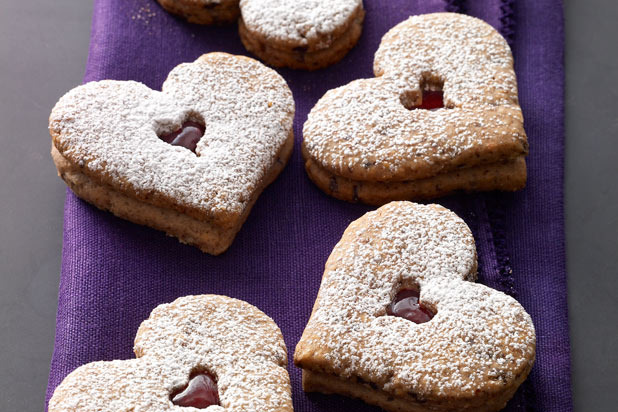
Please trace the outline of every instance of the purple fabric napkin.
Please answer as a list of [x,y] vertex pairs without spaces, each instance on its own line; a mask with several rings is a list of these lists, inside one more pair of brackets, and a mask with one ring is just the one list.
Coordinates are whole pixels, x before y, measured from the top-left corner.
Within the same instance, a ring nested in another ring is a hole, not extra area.
[[[281,328],[291,356],[310,314],[327,257],[349,223],[372,208],[338,201],[323,194],[308,180],[303,169],[299,147],[303,122],[312,106],[328,90],[360,77],[371,77],[373,56],[384,32],[410,15],[444,10],[465,12],[488,21],[508,38],[514,51],[521,103],[530,144],[528,186],[522,191],[512,194],[495,193],[452,196],[438,201],[464,217],[474,232],[479,252],[480,282],[515,296],[532,316],[537,330],[537,360],[530,376],[507,407],[506,411],[572,411],[563,224],[563,27],[562,2],[557,0],[467,0],[364,0],[367,13],[363,34],[358,44],[343,61],[327,69],[311,73],[280,69],[295,95],[297,110],[295,122],[296,146],[291,161],[279,178],[263,193],[230,249],[220,257],[209,256],[151,229],[131,224],[86,204],[68,191],[65,208],[64,242],[55,345],[46,400],[61,381],[74,368],[91,361],[132,358],[133,337],[139,325],[157,305],[187,294],[218,293],[249,301],[271,316]],[[104,78],[136,80],[159,89],[168,72],[177,64],[194,60],[204,52],[217,51],[246,55],[235,26],[205,27],[189,24],[164,12],[154,0],[96,0],[85,82]],[[290,364],[295,411],[379,410],[342,396],[307,395],[301,389],[299,369]]]

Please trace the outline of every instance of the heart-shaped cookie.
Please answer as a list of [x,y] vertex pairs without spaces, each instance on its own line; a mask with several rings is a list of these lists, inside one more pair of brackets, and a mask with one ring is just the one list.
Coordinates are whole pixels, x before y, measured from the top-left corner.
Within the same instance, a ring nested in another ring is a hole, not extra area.
[[189,411],[209,405],[208,411],[253,411],[292,412],[292,406],[289,377],[286,369],[287,361],[286,348],[280,331],[275,322],[251,304],[219,295],[184,296],[171,303],[158,306],[141,325],[136,336],[134,349],[137,359],[89,363],[70,373],[56,389],[49,403],[49,412],[116,412]]
[[72,90],[60,99],[51,113],[49,126],[52,139],[52,155],[60,175],[78,196],[123,218],[164,231],[211,254],[220,254],[228,248],[263,188],[273,181],[286,164],[293,146],[294,101],[286,82],[273,70],[250,58],[220,53],[210,53],[202,56],[193,63],[181,64],[171,71],[160,93],[138,82],[109,80],[88,83]]
[[517,86],[511,51],[503,37],[489,25],[475,18],[454,13],[437,13],[411,17],[390,30],[383,38],[374,60],[374,78],[356,80],[345,86],[328,91],[312,109],[304,126],[303,152],[309,177],[326,193],[344,200],[380,204],[393,200],[406,200],[441,196],[457,190],[516,190],[524,187],[526,178],[525,156],[528,148],[521,110],[518,103]]
[[514,298],[475,282],[477,265],[474,239],[467,225],[452,212],[438,205],[421,205],[408,202],[392,202],[358,219],[349,226],[327,261],[320,289],[309,321],[294,354],[294,363],[303,369],[303,386],[306,391],[337,393],[359,398],[390,411],[496,411],[502,409],[531,370],[535,356],[535,331],[529,315]]

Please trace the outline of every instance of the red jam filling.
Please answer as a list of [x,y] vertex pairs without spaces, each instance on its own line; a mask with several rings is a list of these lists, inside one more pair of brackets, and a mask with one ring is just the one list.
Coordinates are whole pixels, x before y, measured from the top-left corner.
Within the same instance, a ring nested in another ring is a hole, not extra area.
[[202,372],[192,377],[186,387],[172,397],[172,403],[179,406],[189,407],[193,407],[202,409],[212,405],[220,405],[217,385],[212,375],[206,372]]
[[432,110],[444,107],[443,98],[443,91],[439,90],[434,91],[432,90],[422,90],[422,102],[419,106],[414,106],[410,109],[419,109]]
[[195,150],[198,142],[204,134],[205,128],[204,126],[197,122],[192,121],[188,121],[182,124],[181,128],[171,133],[160,136],[162,140],[172,145],[185,147],[195,153]]
[[419,302],[419,298],[420,294],[418,290],[412,289],[404,289],[399,291],[392,302],[387,308],[387,314],[393,316],[398,316],[419,324],[431,320],[434,315],[431,311],[424,307]]

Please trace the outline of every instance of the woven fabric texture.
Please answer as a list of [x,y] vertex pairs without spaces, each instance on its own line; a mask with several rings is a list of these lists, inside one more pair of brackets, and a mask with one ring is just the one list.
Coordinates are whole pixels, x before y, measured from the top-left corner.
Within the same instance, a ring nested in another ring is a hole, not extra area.
[[[295,411],[379,410],[349,398],[303,393],[300,382],[300,370],[291,364],[291,356],[307,321],[319,287],[325,261],[350,222],[373,208],[339,201],[323,194],[311,183],[304,172],[299,145],[302,138],[302,126],[310,109],[327,90],[346,84],[353,79],[372,76],[373,56],[385,31],[411,15],[439,11],[459,11],[482,18],[498,29],[510,42],[514,54],[521,104],[530,145],[529,178],[526,189],[512,194],[492,193],[454,196],[436,200],[465,218],[475,236],[479,254],[479,281],[515,296],[532,316],[537,332],[537,361],[530,376],[507,407],[507,411],[567,412],[572,409],[566,291],[563,202],[563,112],[564,90],[562,1],[556,0],[465,0],[364,0],[367,13],[362,36],[357,46],[337,65],[315,72],[279,70],[293,91],[296,102],[295,134],[297,143],[290,162],[278,179],[264,191],[229,251],[215,258],[154,230],[129,223],[89,205],[67,192],[65,209],[64,242],[55,345],[50,372],[47,400],[61,380],[75,368],[90,361],[132,358],[133,339],[138,327],[154,307],[186,294],[216,293],[242,299],[260,308],[277,322],[282,330],[289,352]],[[171,68],[212,50],[246,55],[235,26],[207,27],[190,24],[165,12],[153,0],[95,0],[90,50],[85,81],[104,79],[136,80],[158,90]]]

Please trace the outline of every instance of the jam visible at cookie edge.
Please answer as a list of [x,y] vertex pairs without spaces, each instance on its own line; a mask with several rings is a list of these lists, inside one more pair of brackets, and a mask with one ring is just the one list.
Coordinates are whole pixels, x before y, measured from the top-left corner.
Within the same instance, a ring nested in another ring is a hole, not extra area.
[[205,127],[200,123],[192,121],[187,121],[182,124],[180,129],[168,134],[158,136],[164,141],[172,145],[185,147],[195,153],[197,144],[205,132]]
[[401,317],[416,323],[418,324],[427,322],[432,319],[434,315],[431,311],[424,307],[419,303],[420,291],[413,289],[404,289],[399,291],[392,302],[387,308],[387,314],[393,316]]
[[220,405],[218,390],[216,382],[212,375],[206,372],[202,372],[194,375],[190,380],[187,386],[179,392],[172,396],[172,403],[178,406],[191,407],[202,409],[212,405]]

